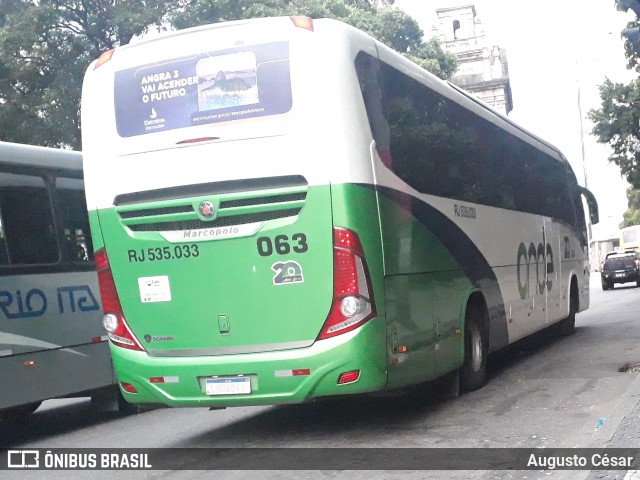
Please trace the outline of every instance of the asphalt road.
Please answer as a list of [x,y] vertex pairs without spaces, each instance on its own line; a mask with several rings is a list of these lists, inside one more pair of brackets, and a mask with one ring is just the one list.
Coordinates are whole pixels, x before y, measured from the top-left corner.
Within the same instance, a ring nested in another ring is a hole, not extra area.
[[[237,408],[212,411],[204,409],[158,409],[125,417],[109,412],[96,412],[87,399],[48,401],[26,421],[20,424],[0,423],[0,438],[3,444],[16,448],[79,448],[96,447],[129,448],[185,447],[190,449],[205,447],[468,447],[599,447],[608,446],[640,448],[640,379],[635,366],[640,365],[640,289],[633,284],[618,286],[612,291],[601,292],[598,276],[592,278],[592,304],[589,310],[578,315],[576,333],[568,337],[554,337],[546,331],[512,346],[490,358],[490,382],[480,390],[454,398],[435,395],[426,390],[392,397],[364,397],[293,406]],[[535,471],[523,472],[490,471],[462,472],[389,471],[383,472],[349,471],[245,472],[240,464],[237,471],[64,472],[2,472],[2,478],[194,478],[205,475],[210,478],[400,478],[409,475],[414,478],[576,478],[576,473]],[[620,471],[614,474],[580,472],[578,478],[623,478],[634,474]],[[198,468],[196,457],[190,458],[187,450],[179,464]]]

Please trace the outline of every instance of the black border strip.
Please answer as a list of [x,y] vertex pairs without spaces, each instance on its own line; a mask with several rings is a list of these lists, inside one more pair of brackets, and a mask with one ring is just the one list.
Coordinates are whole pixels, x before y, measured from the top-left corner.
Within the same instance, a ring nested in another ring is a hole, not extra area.
[[410,213],[424,226],[435,235],[452,255],[461,267],[463,272],[484,295],[489,308],[490,324],[490,351],[495,351],[509,344],[509,340],[506,314],[503,296],[494,270],[482,253],[471,239],[451,220],[441,212],[424,201],[411,195],[392,188],[379,185],[371,185],[361,184],[361,186],[372,188],[395,203],[401,208]]

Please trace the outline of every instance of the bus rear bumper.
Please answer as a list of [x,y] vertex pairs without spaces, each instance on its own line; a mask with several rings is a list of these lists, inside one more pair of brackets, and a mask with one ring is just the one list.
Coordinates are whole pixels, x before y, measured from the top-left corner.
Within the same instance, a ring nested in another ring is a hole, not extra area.
[[[175,407],[217,407],[283,404],[304,402],[318,397],[361,393],[379,390],[385,387],[387,379],[386,342],[386,328],[384,319],[379,317],[371,320],[357,330],[329,339],[317,341],[309,347],[296,349],[261,353],[189,357],[153,357],[144,352],[128,350],[111,345],[114,366],[119,383],[131,385],[137,393],[122,392],[125,399],[132,403],[160,403]],[[225,379],[232,383],[242,383],[247,387],[245,378],[249,378],[251,392],[240,394],[206,394],[207,379]],[[357,380],[338,385],[338,380],[343,373],[359,371]]]

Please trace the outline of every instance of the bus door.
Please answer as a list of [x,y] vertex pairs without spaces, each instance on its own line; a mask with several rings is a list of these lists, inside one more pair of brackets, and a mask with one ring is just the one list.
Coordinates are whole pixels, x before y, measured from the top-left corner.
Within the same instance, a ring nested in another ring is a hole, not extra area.
[[561,233],[561,224],[556,221],[547,219],[545,222],[545,262],[546,272],[544,286],[546,295],[547,313],[547,323],[551,323],[565,316],[562,299],[562,277],[560,256],[563,249],[563,241]]
[[520,243],[518,252],[517,265],[518,290],[522,301],[522,322],[517,337],[521,338],[538,330],[546,324],[546,289],[547,276],[545,220],[537,215],[532,221],[526,220],[529,225],[527,229],[527,238]]

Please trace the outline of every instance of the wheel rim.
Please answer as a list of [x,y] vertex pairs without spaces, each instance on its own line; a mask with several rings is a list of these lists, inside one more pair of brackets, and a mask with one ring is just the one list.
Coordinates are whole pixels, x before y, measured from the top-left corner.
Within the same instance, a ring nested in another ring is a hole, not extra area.
[[473,371],[477,372],[481,369],[483,361],[482,340],[480,333],[477,326],[473,325],[470,329],[470,340],[469,338],[470,346],[470,365]]

